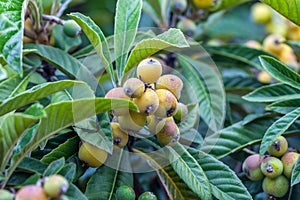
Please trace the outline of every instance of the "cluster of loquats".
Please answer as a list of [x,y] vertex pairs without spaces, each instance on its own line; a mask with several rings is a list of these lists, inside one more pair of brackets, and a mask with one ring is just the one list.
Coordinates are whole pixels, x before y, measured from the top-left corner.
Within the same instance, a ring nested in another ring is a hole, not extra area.
[[[263,41],[262,44],[260,42],[253,40],[246,42],[246,46],[257,49],[261,49],[276,56],[279,60],[287,65],[296,71],[300,70],[299,69],[299,65],[296,54],[293,50],[289,45],[285,43],[288,40],[300,40],[300,27],[280,15],[275,11],[271,9],[268,5],[261,3],[255,3],[251,8],[251,16],[253,21],[257,23],[265,25],[265,29],[268,34]],[[258,80],[264,83],[269,83],[271,80],[271,76],[267,72],[261,71],[258,75]]]
[[[136,199],[136,195],[133,189],[129,186],[124,185],[119,187],[118,188],[116,191],[116,200],[134,200]],[[145,192],[141,194],[140,194],[138,198],[138,200],[157,200],[156,194],[155,196],[152,192]]]
[[[125,108],[111,110],[112,120],[110,123],[113,137],[113,146],[114,150],[123,148],[127,145],[130,135],[134,136],[134,134],[144,128],[148,129],[150,133],[156,136],[159,142],[164,145],[173,145],[180,139],[180,133],[176,122],[180,122],[188,113],[188,107],[184,104],[178,101],[181,95],[181,91],[183,87],[183,82],[178,76],[171,74],[162,75],[162,65],[156,58],[147,58],[140,62],[136,70],[138,78],[128,78],[121,87],[113,88],[106,93],[105,98],[132,100],[137,105],[139,112]],[[108,159],[108,153],[104,150],[97,147],[87,142],[83,142],[80,147],[78,153],[79,159],[91,167],[96,168],[101,166]]]
[[12,199],[19,200],[47,200],[58,199],[63,196],[62,195],[66,193],[69,187],[69,184],[67,180],[62,176],[58,174],[56,174],[49,176],[42,179],[35,185],[27,185],[21,188],[14,194],[8,191],[9,190],[1,189],[0,192],[0,200],[14,200]]
[[251,155],[246,158],[242,166],[243,171],[248,178],[253,181],[263,180],[262,187],[264,192],[270,196],[268,197],[273,197],[278,198],[282,197],[288,193],[289,187],[289,178],[291,178],[293,168],[299,156],[298,152],[292,152],[288,151],[288,143],[286,139],[282,136],[278,136],[272,144],[268,149],[268,155],[261,157],[257,154]]
[[[193,0],[190,6],[188,5],[188,1],[186,0],[171,0],[170,2],[170,6],[172,11],[176,16],[180,16],[177,24],[177,28],[181,29],[183,33],[184,33],[188,36],[193,36],[196,30],[197,26],[197,15],[203,11],[206,12],[216,6],[217,2],[216,0]],[[184,12],[195,13],[190,16],[189,16]]]
[[113,120],[112,125],[113,129],[114,143],[116,146],[121,148],[125,146],[128,140],[128,132],[132,135],[140,130],[146,126],[152,134],[156,134],[158,140],[164,145],[171,145],[176,143],[180,137],[180,133],[174,118],[179,121],[185,117],[188,111],[187,106],[182,103],[178,103],[183,86],[183,82],[178,76],[171,74],[162,75],[162,65],[156,58],[147,58],[140,62],[136,70],[137,78],[130,78],[125,81],[122,87],[113,88],[106,94],[105,98],[119,98],[131,100],[137,105],[139,112],[127,109],[120,109],[112,110]]

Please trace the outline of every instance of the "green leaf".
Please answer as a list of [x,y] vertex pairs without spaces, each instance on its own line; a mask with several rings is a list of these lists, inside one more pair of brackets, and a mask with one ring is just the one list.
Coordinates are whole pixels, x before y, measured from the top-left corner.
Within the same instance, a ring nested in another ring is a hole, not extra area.
[[29,81],[29,79],[23,79],[18,76],[14,76],[0,83],[0,101],[2,101],[17,94],[26,90],[27,85]]
[[23,32],[24,24],[23,24],[26,8],[27,8],[28,0],[13,0],[1,2],[0,9],[0,33],[1,31],[0,38],[0,55],[2,54],[6,62],[16,71],[22,76],[23,71],[22,68],[22,44]]
[[261,64],[260,66],[259,56],[264,55],[269,55],[270,57],[270,54],[264,51],[247,47],[242,45],[225,45],[223,46],[216,46],[218,47],[212,46],[204,46],[205,50],[207,50],[211,55],[212,53],[213,60],[216,62],[224,60],[224,58],[228,58],[231,60],[236,60],[248,65],[251,66],[255,67],[259,69],[262,69]]
[[191,92],[187,95],[194,95],[194,98],[198,100],[199,104],[199,114],[210,128],[211,130],[216,131],[222,127],[225,116],[225,96],[223,87],[222,83],[220,79],[220,75],[212,68],[204,63],[194,60],[188,57],[182,56],[178,56],[179,63],[180,63],[183,69],[183,73],[191,88],[189,88]]
[[[70,126],[77,122],[95,115],[95,114],[111,110],[113,105],[113,109],[123,108],[127,108],[137,110],[137,107],[130,101],[120,99],[98,98],[92,98],[88,99],[82,99],[66,102],[62,102],[54,104],[51,104],[44,109],[48,117],[42,119],[34,136],[21,151],[12,158],[12,164],[9,169],[8,178],[22,159],[30,152],[39,146],[45,140],[61,130]],[[84,110],[86,112],[81,112]],[[113,100],[114,104],[112,104]]]
[[269,85],[261,87],[248,94],[244,96],[243,95],[243,99],[253,102],[266,102],[279,101],[300,98],[300,90],[297,89],[285,84],[280,83],[276,83],[278,84]]
[[194,200],[199,199],[197,195],[193,192],[191,190],[182,180],[170,165],[166,166],[167,167],[162,167],[159,160],[161,156],[159,153],[155,153],[153,152],[149,153],[145,153],[137,149],[133,149],[133,151],[143,157],[149,162],[156,167],[154,167],[154,168],[160,180],[163,184],[162,184],[167,192],[169,199],[180,200]]
[[61,144],[56,148],[52,150],[52,151],[42,157],[41,161],[44,163],[50,164],[52,162],[62,157],[63,157],[66,159],[67,159],[78,152],[79,146],[78,148],[79,141],[80,141],[78,137],[72,137],[65,142]]
[[143,1],[143,11],[152,18],[152,19],[159,27],[163,28],[167,28],[169,27],[168,24],[169,24],[167,19],[169,19],[170,9],[169,1],[167,0],[147,0]]
[[240,121],[213,134],[206,137],[205,139],[206,143],[201,147],[201,150],[219,159],[224,157],[232,153],[242,149],[249,145],[259,142],[268,128],[276,119],[265,117],[259,117],[259,118],[248,123],[244,125],[244,121]]
[[267,4],[277,11],[278,12],[290,20],[299,25],[300,25],[300,12],[299,1],[297,0],[260,0],[263,2]]
[[300,53],[300,41],[294,41],[288,40],[290,41],[286,41],[287,44],[292,47],[294,51],[296,54],[297,55],[299,55]]
[[188,186],[191,190],[197,194],[200,199],[211,199],[211,188],[209,184],[209,181],[204,172],[202,168],[192,155],[181,145],[177,143],[174,147],[174,149],[170,147],[167,147],[165,151],[174,170],[179,176]]
[[79,74],[83,72],[87,73],[90,71],[76,59],[64,51],[60,49],[51,46],[39,44],[26,44],[23,48],[30,49],[35,49],[36,51],[32,52],[38,55],[44,59],[48,62],[52,63],[54,65],[61,71],[71,78],[76,78],[82,74]]
[[291,179],[291,186],[293,186],[299,183],[300,183],[300,160],[299,157],[293,168]]
[[128,59],[128,61],[124,69],[124,75],[128,72],[134,67],[142,60],[160,51],[170,47],[181,48],[189,47],[189,45],[184,36],[182,32],[178,29],[177,29],[172,28],[167,31],[161,34],[156,36],[156,38],[149,39],[145,39],[136,44],[136,45],[132,50]]
[[68,182],[72,182],[75,176],[76,170],[76,165],[73,163],[69,163],[67,164],[60,170],[58,174],[59,174],[65,177],[68,181]]
[[265,154],[266,153],[269,146],[271,146],[274,141],[275,141],[276,137],[284,133],[291,125],[300,115],[300,108],[297,108],[279,119],[272,124],[267,130],[265,133],[260,146],[260,150],[259,151],[261,156]]
[[[85,194],[89,200],[108,200],[115,199],[115,193],[117,188],[123,185],[127,185],[128,186],[133,187],[133,178],[132,173],[125,172],[122,170],[120,170],[121,164],[124,164],[124,162],[128,164],[128,159],[123,158],[124,154],[124,150],[121,150],[119,154],[117,151],[117,154],[114,159],[116,163],[117,164],[113,167],[104,165],[97,169],[97,170],[92,176],[88,182]],[[98,189],[101,188],[101,190]],[[126,169],[129,170],[131,169]]]
[[209,180],[212,190],[212,194],[218,199],[235,200],[237,199],[242,200],[248,200],[252,198],[247,189],[242,183],[235,173],[226,165],[212,156],[203,152],[189,149],[194,157],[199,163],[203,169],[206,175]]
[[295,88],[300,89],[300,75],[276,59],[266,56],[261,56],[260,59],[260,61],[265,70],[272,76],[276,79],[290,86]]
[[106,70],[109,74],[113,82],[115,82],[114,78],[114,74],[112,66],[112,62],[111,60],[110,53],[106,39],[103,33],[99,27],[93,22],[91,18],[79,13],[71,13],[69,16],[77,22],[85,33],[88,38],[96,51],[105,67]]
[[49,176],[55,174],[56,174],[63,168],[65,164],[65,160],[63,156],[62,158],[61,158],[50,163],[44,173],[43,176]]
[[128,0],[126,1],[117,1],[116,10],[115,20],[114,33],[114,50],[116,61],[117,76],[119,81],[120,81],[123,75],[124,67],[126,63],[128,54],[137,32],[138,25],[140,18],[142,6],[142,0]]
[[299,107],[300,103],[300,98],[298,97],[297,99],[283,100],[284,101],[275,102],[271,104],[269,104],[266,108],[267,110],[271,110],[282,114],[286,114],[290,112],[291,112]]
[[65,195],[68,199],[69,200],[88,200],[88,199],[77,187],[77,186],[71,183],[68,190],[65,194]]
[[43,84],[37,85],[13,97],[9,98],[8,97],[5,101],[4,100],[0,106],[0,115],[2,115],[35,101],[49,95],[65,89],[76,85],[82,84],[84,83],[79,81],[65,80],[61,80],[63,81],[52,82],[48,82]]
[[0,123],[0,154],[1,166],[0,171],[2,172],[5,168],[13,151],[14,146],[16,145],[18,141],[25,131],[29,128],[37,121],[41,118],[46,116],[45,112],[41,112],[41,116],[32,115],[17,113],[10,113],[2,117]]
[[21,169],[36,173],[42,175],[46,169],[47,167],[47,165],[36,159],[31,157],[25,157],[22,161],[18,166],[19,169]]

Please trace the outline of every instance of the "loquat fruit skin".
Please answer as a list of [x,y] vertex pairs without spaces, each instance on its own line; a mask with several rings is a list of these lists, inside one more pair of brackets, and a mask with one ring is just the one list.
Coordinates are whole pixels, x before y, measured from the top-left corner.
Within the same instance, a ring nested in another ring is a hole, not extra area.
[[271,19],[272,16],[270,8],[265,4],[261,3],[256,3],[252,5],[251,10],[251,16],[253,21],[257,23],[268,23]]
[[44,190],[47,194],[49,197],[53,198],[57,198],[61,196],[62,194],[66,193],[69,187],[69,184],[67,180],[62,176],[58,174],[54,174],[56,175],[52,175],[46,178],[43,186]]
[[[130,100],[130,99],[124,92],[123,88],[121,87],[115,87],[117,88],[113,88],[106,93],[105,98],[112,98],[121,99]],[[115,116],[128,115],[129,111],[129,109],[127,108],[122,108],[120,109],[114,109],[112,110],[112,114]],[[112,101],[112,104],[114,104],[114,101]],[[114,105],[112,105],[112,108],[114,108]]]
[[258,49],[262,49],[262,46],[258,41],[254,40],[250,40],[246,42],[245,45],[250,48]]
[[270,178],[275,178],[281,175],[283,171],[283,166],[282,161],[277,158],[270,156],[266,156],[262,159],[261,166],[261,170],[264,175]]
[[171,0],[171,6],[170,4],[171,9],[173,12],[178,14],[182,13],[186,10],[187,6],[187,0]]
[[168,118],[167,118],[162,129],[156,134],[158,141],[165,145],[171,146],[175,144],[179,141],[180,137],[180,134],[178,126],[177,126],[172,117]]
[[177,110],[173,117],[176,120],[180,122],[186,117],[188,113],[188,109],[187,105],[184,104],[180,102],[177,105]]
[[146,123],[146,115],[143,113],[136,112],[131,110],[130,109],[128,115],[118,116],[118,121],[121,129],[127,131],[134,131],[134,132],[138,131],[142,129]]
[[165,89],[157,89],[156,92],[157,95],[159,100],[159,105],[154,115],[158,117],[164,118],[173,116],[176,113],[177,109],[177,100],[175,96],[169,91]]
[[264,192],[275,197],[279,197],[278,198],[282,197],[287,193],[289,188],[289,184],[288,180],[285,176],[281,175],[273,179],[268,177],[265,177],[263,181],[262,187]]
[[111,122],[110,125],[111,125],[113,137],[114,149],[118,148],[122,148],[126,146],[128,142],[129,137],[127,132],[121,129],[119,123],[115,122]]
[[140,79],[136,78],[129,78],[128,81],[127,79],[123,85],[123,88],[124,92],[128,97],[133,98],[137,98],[141,96],[144,93],[145,89],[145,85]]
[[141,194],[138,198],[138,200],[157,200],[156,194],[155,196],[152,192],[145,192]]
[[261,170],[261,166],[262,158],[261,160],[259,154],[255,154],[247,157],[243,163],[242,168],[243,171],[248,178],[253,181],[257,181],[263,179],[264,177],[264,175]]
[[81,29],[79,25],[73,20],[67,20],[63,25],[63,30],[66,35],[70,37],[75,37],[80,33]]
[[261,71],[261,73],[260,71],[257,77],[258,81],[262,82],[263,83],[270,83],[272,79],[271,75],[269,74],[265,71]]
[[119,200],[135,200],[135,196],[136,197],[134,190],[132,189],[134,188],[125,185],[118,187],[118,188],[116,192],[116,199]]
[[137,67],[137,77],[147,84],[150,84],[156,82],[159,77],[161,76],[162,72],[162,66],[160,62],[156,59],[152,58],[146,58],[139,63]]
[[35,185],[28,185],[23,187],[16,193],[15,200],[48,200],[48,197],[46,193],[42,187]]
[[282,164],[283,162],[283,173],[287,178],[291,178],[293,168],[299,157],[299,154],[296,152],[288,152],[284,154],[281,158]]
[[108,156],[108,153],[105,151],[87,142],[82,142],[84,143],[80,146],[78,154],[80,160],[85,162],[86,163],[91,167],[96,168],[101,166],[106,160]]
[[278,54],[282,51],[283,45],[283,41],[284,43],[285,39],[283,36],[276,34],[271,34],[266,37],[263,42],[263,49],[268,52],[272,53],[276,55],[280,55]]
[[183,87],[183,83],[181,79],[177,76],[172,74],[167,74],[162,76],[157,80],[156,85],[156,89],[166,89],[173,93],[177,99],[180,99],[181,93]]
[[192,36],[194,33],[197,27],[194,21],[191,20],[187,18],[180,20],[177,24],[177,28],[181,30],[182,32],[188,36]]
[[286,139],[282,136],[278,136],[272,144],[267,150],[270,155],[278,157],[282,156],[287,150],[288,148],[288,143]]
[[197,7],[201,9],[207,9],[213,7],[215,3],[214,4],[214,0],[193,0],[193,2],[196,6]]
[[163,127],[165,123],[166,119],[167,118],[161,118],[154,115],[150,115],[148,116],[147,117],[147,126],[150,132],[150,133],[155,134],[157,134]]
[[158,96],[156,92],[150,88],[147,88],[145,92],[138,98],[136,98],[133,100],[134,102],[138,107],[140,112],[146,114],[146,115],[150,115],[154,113],[158,108],[159,104],[159,101]]
[[3,189],[0,189],[0,200],[13,200],[13,194],[7,190]]

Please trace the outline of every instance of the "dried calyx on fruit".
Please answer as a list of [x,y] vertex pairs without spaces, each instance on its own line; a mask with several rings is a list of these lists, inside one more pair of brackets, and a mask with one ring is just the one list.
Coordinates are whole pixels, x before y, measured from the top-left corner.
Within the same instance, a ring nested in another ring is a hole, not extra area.
[[128,141],[128,139],[129,137],[127,132],[121,129],[119,123],[115,122],[111,122],[110,124],[112,129],[113,139],[114,148],[121,148],[125,147]]
[[269,146],[268,150],[267,150],[270,155],[278,157],[282,156],[287,150],[288,148],[288,143],[286,139],[282,136],[278,136],[272,144],[273,145]]
[[261,166],[261,170],[264,175],[270,178],[275,178],[281,175],[283,171],[283,165],[281,161],[277,158],[270,156],[265,156],[262,160]]
[[150,88],[147,88],[145,92],[138,98],[136,98],[133,100],[134,102],[138,107],[140,112],[146,114],[146,115],[150,115],[154,113],[158,108],[159,104],[159,100],[158,96],[156,92]]

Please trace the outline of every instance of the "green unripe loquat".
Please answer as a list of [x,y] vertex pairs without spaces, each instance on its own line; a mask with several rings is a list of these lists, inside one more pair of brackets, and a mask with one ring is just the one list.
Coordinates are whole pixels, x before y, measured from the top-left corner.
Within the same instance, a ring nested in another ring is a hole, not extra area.
[[294,166],[297,161],[299,157],[299,154],[296,152],[288,152],[284,154],[281,158],[281,160],[283,164],[283,174],[288,178],[290,178],[292,174],[292,169],[293,171]]
[[0,189],[0,200],[13,200],[13,194],[7,190],[3,189]]
[[272,144],[268,149],[269,150],[267,150],[270,155],[278,157],[282,156],[287,150],[288,148],[288,143],[286,139],[282,136],[278,136]]
[[105,162],[108,156],[108,153],[102,149],[99,148],[87,142],[82,142],[84,143],[80,146],[78,154],[80,160],[81,160],[88,164],[89,166],[94,168],[99,167]]
[[53,198],[57,198],[61,196],[62,194],[66,193],[69,187],[69,184],[67,180],[62,176],[58,174],[54,174],[56,175],[52,175],[46,178],[43,186],[44,190],[47,194],[49,197]]
[[268,177],[265,177],[263,181],[262,187],[264,192],[275,197],[279,197],[278,198],[282,197],[287,193],[289,188],[289,184],[288,180],[285,176],[281,175],[273,179]]
[[175,118],[173,119],[177,119],[175,120],[181,121],[186,117],[188,113],[188,109],[187,105],[184,104],[180,102],[177,105],[177,110],[173,117]]
[[145,85],[140,79],[136,78],[129,78],[128,81],[127,79],[123,85],[123,88],[124,92],[128,97],[133,98],[137,98],[141,96],[144,93],[145,89]]
[[281,175],[283,171],[283,166],[282,161],[277,158],[270,156],[266,156],[262,159],[261,166],[261,170],[264,175],[270,178],[275,178]]
[[255,154],[247,157],[243,163],[242,168],[242,169],[245,174],[250,180],[255,181],[263,179],[264,175],[261,170],[261,161],[259,154]]
[[159,101],[158,96],[156,92],[150,88],[147,88],[145,92],[138,98],[136,98],[133,100],[134,102],[138,107],[140,112],[146,114],[146,115],[150,115],[154,113],[158,108],[159,104]]
[[70,37],[75,37],[80,33],[81,29],[79,25],[73,20],[68,20],[64,22],[63,26],[63,30],[66,35]]
[[117,191],[116,192],[116,200],[134,200],[136,196],[134,191],[133,188],[125,185],[118,187]]
[[157,200],[156,194],[155,196],[152,192],[145,192],[141,194],[138,198],[138,200]]
[[162,72],[162,66],[158,60],[153,58],[146,58],[139,63],[137,67],[137,77],[141,79],[144,82],[148,84],[150,84],[156,82],[159,77],[161,76]]
[[180,20],[177,24],[177,28],[181,30],[182,32],[188,36],[192,36],[194,33],[197,27],[194,21],[191,20],[187,18]]

